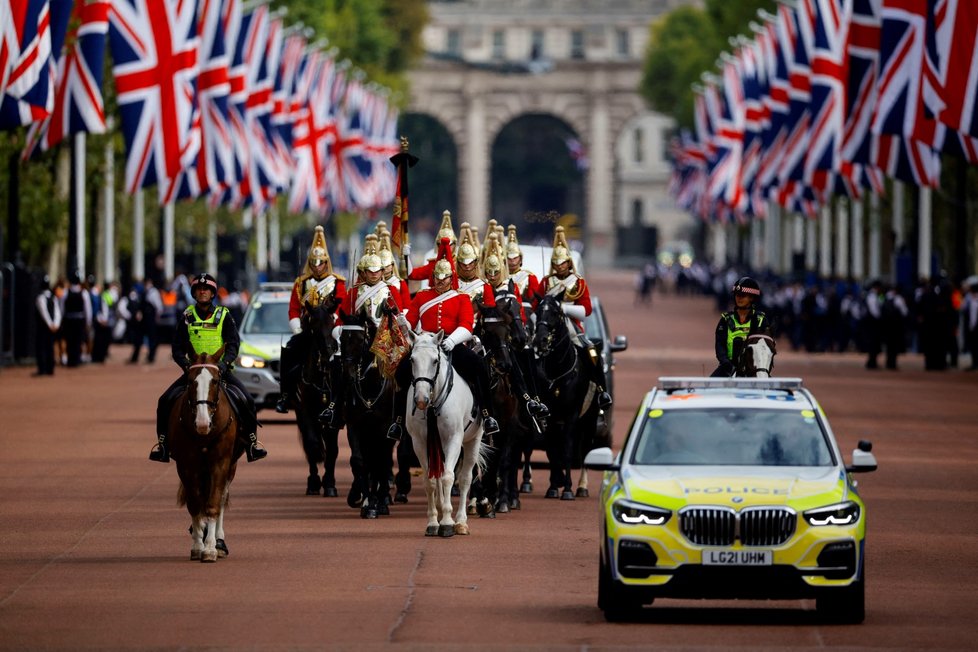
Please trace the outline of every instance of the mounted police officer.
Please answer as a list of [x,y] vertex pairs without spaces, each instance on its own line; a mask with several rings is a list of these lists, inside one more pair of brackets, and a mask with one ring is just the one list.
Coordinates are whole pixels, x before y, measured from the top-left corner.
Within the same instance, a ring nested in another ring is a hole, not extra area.
[[[489,437],[499,432],[498,422],[491,416],[492,400],[486,363],[475,353],[463,345],[471,339],[474,322],[472,303],[469,297],[457,290],[458,283],[452,263],[451,245],[448,238],[442,238],[439,247],[439,257],[433,266],[431,287],[416,294],[404,318],[407,324],[418,332],[445,333],[441,346],[450,356],[453,367],[467,383],[481,408],[484,434]],[[411,369],[410,356],[406,356],[398,368],[395,377],[398,389],[395,395],[395,417],[387,436],[398,440],[402,437],[408,389],[411,383]]]
[[[323,226],[316,226],[312,245],[303,273],[295,280],[289,307],[289,322],[293,335],[287,345],[281,349],[280,385],[281,395],[275,407],[278,413],[287,413],[290,403],[294,400],[302,362],[308,354],[311,344],[310,334],[304,331],[302,318],[308,306],[319,305],[332,299],[338,307],[346,297],[345,279],[333,272],[325,238]],[[325,420],[335,426],[336,413],[322,415]]]
[[735,305],[734,309],[722,314],[716,329],[715,344],[716,355],[719,365],[711,375],[713,377],[728,377],[734,374],[736,367],[736,362],[740,356],[748,336],[758,334],[772,336],[770,322],[765,314],[756,308],[756,303],[760,301],[762,294],[759,283],[751,277],[743,276],[732,287]]
[[556,226],[550,272],[541,282],[540,289],[542,294],[555,295],[563,293],[562,308],[572,334],[577,336],[577,345],[587,351],[586,359],[590,362],[591,379],[597,387],[596,401],[600,409],[607,410],[612,404],[612,398],[606,389],[607,385],[601,357],[594,344],[586,337],[583,324],[584,320],[593,311],[588,287],[584,278],[576,272],[563,226]]
[[218,364],[221,380],[225,383],[228,396],[239,419],[239,435],[245,442],[245,451],[249,463],[267,456],[267,451],[260,446],[256,433],[258,423],[255,404],[241,382],[232,372],[233,364],[238,354],[240,343],[237,327],[227,308],[212,304],[218,288],[216,280],[209,274],[203,273],[193,278],[191,289],[196,303],[188,307],[183,314],[183,319],[178,320],[172,346],[172,357],[183,373],[159,398],[157,412],[157,426],[158,444],[150,453],[149,460],[168,463],[170,458],[167,439],[169,417],[174,403],[186,389],[186,373],[197,356],[203,353],[214,354],[223,348],[223,354]]

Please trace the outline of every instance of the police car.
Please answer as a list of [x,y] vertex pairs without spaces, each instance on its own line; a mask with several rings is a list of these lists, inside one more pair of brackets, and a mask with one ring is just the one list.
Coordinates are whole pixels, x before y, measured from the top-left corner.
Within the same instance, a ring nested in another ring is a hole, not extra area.
[[234,371],[254,400],[258,409],[272,408],[280,395],[279,370],[282,346],[287,343],[292,334],[289,325],[288,309],[293,287],[291,283],[264,283],[253,296],[243,316],[239,332],[241,342]]
[[605,471],[601,492],[601,531],[598,605],[610,621],[628,618],[657,597],[737,599],[815,599],[818,614],[833,622],[858,623],[864,621],[866,508],[858,492],[854,474],[877,469],[870,442],[861,441],[846,465],[823,410],[798,378],[701,378],[665,377],[644,397],[621,451],[616,457],[609,448],[594,449],[584,459],[587,468]]

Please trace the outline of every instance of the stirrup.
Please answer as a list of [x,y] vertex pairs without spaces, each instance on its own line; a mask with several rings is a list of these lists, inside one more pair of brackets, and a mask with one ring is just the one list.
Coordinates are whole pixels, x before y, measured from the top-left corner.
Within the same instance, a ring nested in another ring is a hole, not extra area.
[[403,428],[401,424],[397,422],[392,423],[387,432],[387,438],[394,441],[400,441],[403,435]]
[[288,413],[289,410],[288,405],[288,397],[284,394],[282,394],[276,403],[275,408],[275,412],[283,414]]
[[257,439],[249,440],[245,449],[246,456],[249,463],[263,459],[269,454],[265,449],[260,447],[260,443]]
[[546,405],[539,401],[534,399],[526,402],[526,407],[531,416],[538,417],[545,417],[549,416],[550,412]]
[[483,416],[483,429],[485,434],[490,436],[498,433],[500,429],[497,420],[491,416]]
[[167,449],[163,443],[157,443],[151,451],[149,455],[149,460],[164,463],[170,463],[170,456]]
[[598,394],[597,399],[598,407],[604,410],[608,409],[612,405],[613,401],[610,395],[607,391],[603,391]]

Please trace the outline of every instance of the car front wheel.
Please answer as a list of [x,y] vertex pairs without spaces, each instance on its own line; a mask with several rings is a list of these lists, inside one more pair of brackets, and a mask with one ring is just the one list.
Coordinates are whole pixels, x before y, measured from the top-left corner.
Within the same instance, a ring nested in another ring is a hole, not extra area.
[[858,624],[863,622],[865,618],[865,577],[861,578],[846,587],[830,590],[816,598],[816,610],[820,617],[828,622],[843,624]]
[[598,606],[604,613],[605,619],[609,622],[623,622],[636,619],[640,615],[643,603],[651,603],[653,598],[647,597],[643,599],[633,588],[624,586],[612,578],[608,563],[603,558],[600,563],[598,589]]

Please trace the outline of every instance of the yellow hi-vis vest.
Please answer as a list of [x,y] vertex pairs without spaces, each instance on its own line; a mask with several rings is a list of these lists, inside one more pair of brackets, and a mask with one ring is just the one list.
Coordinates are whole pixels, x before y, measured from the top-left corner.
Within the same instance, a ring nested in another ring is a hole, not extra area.
[[221,349],[224,345],[222,334],[223,322],[227,314],[227,309],[221,306],[216,307],[212,315],[206,320],[201,319],[196,312],[196,306],[192,305],[186,309],[184,314],[190,318],[187,322],[190,345],[196,354],[206,353],[212,355]]
[[756,329],[761,327],[765,316],[761,313],[754,312],[746,323],[741,324],[736,317],[734,312],[726,314],[727,320],[727,349],[728,357],[732,362],[734,358],[734,343],[736,339],[746,339],[751,330],[752,322],[756,321]]

